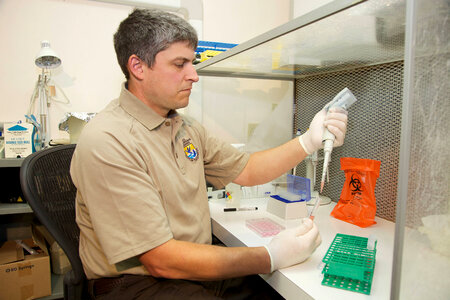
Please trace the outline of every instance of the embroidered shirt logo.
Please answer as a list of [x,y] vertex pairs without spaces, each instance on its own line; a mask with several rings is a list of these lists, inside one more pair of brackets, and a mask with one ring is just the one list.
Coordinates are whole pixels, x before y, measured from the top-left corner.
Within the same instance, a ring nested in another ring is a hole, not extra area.
[[190,138],[188,139],[183,139],[183,142],[184,152],[186,156],[189,160],[194,161],[198,159],[198,151],[192,143]]

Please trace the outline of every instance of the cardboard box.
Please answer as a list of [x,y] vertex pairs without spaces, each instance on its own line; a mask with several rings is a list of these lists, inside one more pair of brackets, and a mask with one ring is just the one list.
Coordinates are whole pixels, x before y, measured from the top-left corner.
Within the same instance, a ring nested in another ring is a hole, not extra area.
[[14,241],[6,241],[0,248],[0,264],[5,264],[16,261],[23,260],[24,258],[23,248]]
[[[40,235],[45,239],[49,252],[51,264],[52,273],[62,275],[71,270],[70,262],[65,253],[58,243],[54,239],[45,227],[41,225],[33,225],[32,231],[33,237]],[[38,239],[37,237],[34,239]]]
[[60,275],[64,274],[72,269],[69,261],[68,258],[62,248],[55,241],[50,247],[50,253],[52,272]]
[[14,300],[33,299],[46,296],[51,295],[51,282],[49,257],[47,253],[46,249],[41,249],[39,254],[31,255],[25,255],[23,260],[0,265],[0,300]]

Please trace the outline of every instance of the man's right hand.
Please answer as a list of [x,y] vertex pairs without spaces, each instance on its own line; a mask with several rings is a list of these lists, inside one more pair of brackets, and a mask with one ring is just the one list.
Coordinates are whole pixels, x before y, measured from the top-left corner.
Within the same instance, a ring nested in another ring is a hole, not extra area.
[[307,131],[299,137],[299,141],[306,153],[309,155],[322,148],[322,137],[324,128],[327,128],[336,138],[333,144],[333,147],[341,146],[343,144],[345,136],[348,118],[348,113],[346,110],[338,108],[331,108],[328,113],[324,108],[315,115]]
[[275,271],[275,270],[291,266],[302,262],[308,258],[321,243],[321,238],[317,226],[308,218],[303,219],[303,224],[295,228],[286,229],[273,238],[269,244],[265,247],[269,254],[271,261],[271,272]]

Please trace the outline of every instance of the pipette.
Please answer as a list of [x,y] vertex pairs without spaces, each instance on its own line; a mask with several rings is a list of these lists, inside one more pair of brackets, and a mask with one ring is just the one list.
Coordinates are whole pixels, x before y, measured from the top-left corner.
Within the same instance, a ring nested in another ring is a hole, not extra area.
[[[298,137],[302,134],[301,133],[300,129],[297,129],[296,136],[297,137]],[[293,175],[296,175],[296,171],[297,165],[296,165],[293,170]]]
[[[332,150],[335,137],[332,133],[329,132],[326,127],[323,133],[322,140],[324,147],[324,160],[322,177],[321,182],[321,187],[320,192],[322,192],[325,182],[325,177],[327,173]],[[345,88],[335,96],[331,102],[326,105],[325,109],[327,112],[332,108],[337,108],[335,107],[341,108],[347,110],[353,103],[357,101],[357,100],[350,90],[347,88]]]

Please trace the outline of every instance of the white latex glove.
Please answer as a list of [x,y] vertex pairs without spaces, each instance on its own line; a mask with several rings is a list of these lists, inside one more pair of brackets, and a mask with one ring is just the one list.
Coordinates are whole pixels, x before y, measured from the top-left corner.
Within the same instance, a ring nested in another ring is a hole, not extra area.
[[300,263],[307,259],[320,244],[321,242],[321,238],[317,226],[308,218],[303,219],[303,224],[295,228],[286,229],[274,237],[268,245],[264,246],[268,251],[271,261],[271,272]]
[[341,146],[343,144],[345,136],[347,124],[347,111],[343,109],[337,108],[332,108],[327,112],[323,109],[317,113],[313,119],[307,132],[299,137],[299,141],[305,152],[309,155],[315,152],[323,147],[322,140],[322,136],[325,126],[336,138],[333,144],[333,147]]
[[333,144],[333,147],[337,147],[343,145],[345,136],[348,118],[348,111],[344,109],[340,108],[331,108],[328,113],[324,125],[332,134],[336,137]]

